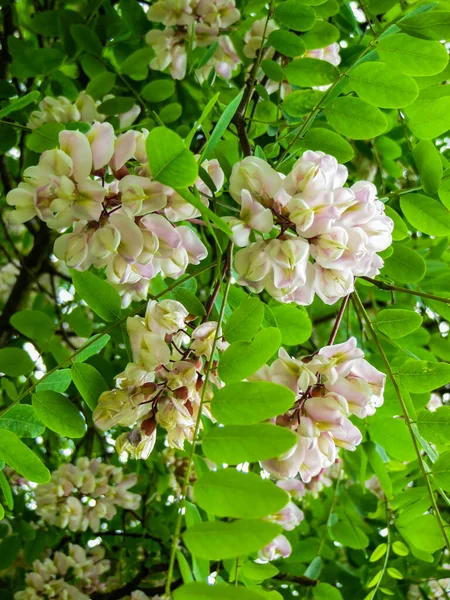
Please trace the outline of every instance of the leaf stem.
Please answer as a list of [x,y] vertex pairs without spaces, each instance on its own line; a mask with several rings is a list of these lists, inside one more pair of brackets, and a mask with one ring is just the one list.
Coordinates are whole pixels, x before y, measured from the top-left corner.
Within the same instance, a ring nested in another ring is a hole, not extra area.
[[371,283],[380,289],[388,291],[394,291],[411,295],[415,295],[433,300],[447,304],[450,304],[450,297],[446,298],[432,294],[428,293],[401,287],[385,283],[379,280],[373,279],[369,277],[364,276],[360,278]]

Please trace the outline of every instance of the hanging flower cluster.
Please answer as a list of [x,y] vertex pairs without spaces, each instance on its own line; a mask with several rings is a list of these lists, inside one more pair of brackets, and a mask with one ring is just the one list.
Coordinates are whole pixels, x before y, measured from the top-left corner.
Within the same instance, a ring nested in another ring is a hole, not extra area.
[[337,446],[353,451],[362,440],[360,430],[348,419],[352,415],[361,418],[373,415],[378,407],[382,405],[386,376],[371,365],[363,358],[364,352],[356,347],[356,339],[352,337],[345,343],[323,347],[315,356],[298,359],[290,357],[284,349],[280,349],[278,358],[269,366],[262,367],[251,379],[269,381],[286,386],[296,394],[296,403],[290,412],[277,418],[277,423],[290,429],[297,435],[297,445],[285,456],[262,462],[263,467],[274,476],[281,479],[290,479],[299,474],[303,482],[308,483],[324,469],[334,464],[337,456]]
[[234,0],[159,0],[150,6],[147,12],[148,19],[153,22],[161,23],[165,26],[165,30],[155,29],[150,30],[146,37],[146,41],[153,49],[156,55],[150,63],[150,68],[161,71],[169,67],[171,76],[178,81],[186,76],[187,59],[186,44],[193,42],[193,48],[210,46],[217,41],[218,45],[211,59],[202,67],[195,72],[200,82],[205,80],[212,69],[226,79],[230,79],[240,60],[229,37],[222,34],[234,23],[240,19],[240,11],[236,8]]
[[[45,222],[50,228],[62,231],[72,227],[72,231],[59,236],[54,245],[54,254],[69,267],[84,271],[90,267],[105,269],[107,279],[118,287],[126,306],[132,299],[147,298],[149,281],[160,273],[165,277],[177,278],[184,274],[189,264],[197,264],[207,256],[207,249],[189,226],[176,227],[172,223],[198,216],[200,212],[188,203],[171,188],[152,180],[148,164],[145,145],[148,132],[130,130],[116,137],[112,124],[96,122],[86,134],[79,131],[65,130],[59,134],[60,148],[46,151],[41,155],[38,165],[24,169],[24,182],[7,194],[7,203],[17,208],[9,215],[13,222],[25,222],[36,216]],[[224,177],[216,159],[202,163],[218,190],[222,186]],[[197,185],[205,205],[212,193],[199,178]]]
[[[107,95],[101,100],[97,101],[84,91],[81,91],[74,103],[64,96],[60,96],[56,98],[47,96],[40,102],[38,110],[31,113],[27,126],[32,129],[36,129],[44,124],[51,122],[64,123],[79,122],[83,122],[91,124],[97,121],[103,122],[107,117],[97,111],[98,106],[104,101],[114,98],[112,94]],[[134,105],[130,110],[119,115],[120,128],[126,128],[132,125],[142,110],[138,105]]]
[[[110,569],[110,561],[104,558],[105,552],[103,548],[99,546],[86,550],[79,545],[69,544],[68,554],[57,550],[52,556],[41,561],[36,559],[33,564],[33,570],[27,574],[25,580],[26,586],[24,590],[15,593],[14,600],[34,600],[43,599],[66,600],[89,600],[93,592],[104,592],[106,588],[105,584],[101,581],[101,576]],[[76,586],[71,583],[77,581]]]
[[90,460],[86,457],[82,457],[74,464],[67,464],[63,465],[53,472],[50,482],[37,486],[35,491],[36,513],[43,518],[46,523],[62,528],[67,528],[72,531],[85,531],[89,528],[98,532],[102,519],[111,520],[117,512],[117,507],[130,510],[135,510],[140,506],[141,496],[128,490],[137,483],[137,474],[125,475],[121,468],[100,462],[96,459]]
[[[385,213],[383,203],[378,200],[375,185],[362,180],[349,187],[344,187],[348,174],[346,167],[339,164],[335,158],[322,152],[306,151],[286,177],[258,157],[248,157],[234,165],[230,181],[230,194],[241,206],[240,218],[228,219],[235,244],[244,248],[235,255],[235,268],[239,276],[238,283],[258,293],[265,289],[271,296],[282,302],[310,305],[316,293],[325,304],[332,304],[353,291],[355,276],[376,276],[383,265],[383,260],[376,254],[391,245],[393,222]],[[261,236],[271,232],[273,221],[279,226],[278,237]],[[254,240],[249,242],[251,233]]]
[[[131,316],[127,322],[133,361],[116,379],[117,388],[101,395],[93,415],[95,426],[105,431],[116,425],[127,427],[136,424],[132,430],[119,436],[115,445],[119,453],[126,452],[134,458],[147,458],[155,445],[157,423],[168,432],[168,442],[170,446],[183,449],[185,439],[192,440],[204,385],[204,368],[203,357],[209,362],[218,323],[212,321],[203,323],[188,334],[190,316],[182,304],[173,300],[165,300],[158,302],[151,300],[148,304],[145,318]],[[205,393],[205,399],[210,400],[213,393],[210,386]],[[210,381],[220,387],[220,382],[213,374]],[[224,349],[224,343],[220,342],[217,349]]]

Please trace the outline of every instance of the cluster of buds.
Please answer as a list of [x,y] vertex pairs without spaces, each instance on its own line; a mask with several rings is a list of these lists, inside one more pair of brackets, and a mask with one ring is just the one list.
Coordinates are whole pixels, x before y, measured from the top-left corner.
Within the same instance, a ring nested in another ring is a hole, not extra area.
[[[172,223],[198,216],[200,212],[185,201],[173,189],[153,180],[147,161],[146,146],[147,130],[138,131],[130,130],[116,137],[111,123],[95,122],[86,135],[80,131],[64,130],[59,135],[60,148],[44,152],[40,157],[38,165],[25,169],[23,182],[7,194],[7,202],[17,209],[10,214],[11,221],[22,223],[37,216],[51,228],[60,231],[72,227],[71,233],[64,233],[55,241],[54,254],[69,267],[84,271],[92,265],[96,268],[105,269],[107,278],[123,296],[124,306],[134,299],[147,298],[149,281],[159,273],[175,279],[183,275],[189,264],[197,264],[207,256],[207,249],[189,226],[176,226]],[[202,164],[219,190],[223,183],[223,174],[216,160]],[[197,186],[205,205],[212,193],[199,178]]]
[[196,71],[197,77],[201,83],[207,78],[211,70],[215,69],[216,73],[226,79],[230,79],[240,60],[229,37],[222,34],[241,17],[234,0],[159,0],[148,8],[147,14],[149,21],[164,24],[165,30],[153,29],[146,35],[146,42],[153,48],[155,55],[150,64],[150,68],[161,71],[169,68],[171,76],[178,81],[186,76],[187,59],[186,44],[193,41],[193,48],[208,47],[217,41],[218,45],[213,55],[206,65]]
[[345,343],[323,347],[316,355],[298,359],[290,357],[284,349],[280,349],[278,358],[269,366],[267,365],[258,371],[251,379],[272,382],[286,386],[295,393],[296,399],[294,406],[288,413],[277,418],[277,424],[288,428],[296,434],[297,444],[285,455],[262,463],[263,467],[274,476],[281,479],[293,479],[299,474],[302,481],[308,483],[322,471],[335,463],[337,455],[337,446],[353,451],[362,440],[360,430],[348,419],[352,415],[361,418],[373,415],[378,407],[382,405],[386,377],[363,358],[363,351],[357,348],[356,339],[352,337]]
[[[204,361],[214,360],[211,355],[218,323],[211,321],[202,323],[188,334],[190,315],[180,302],[172,300],[152,301],[148,303],[145,318],[131,316],[127,322],[133,362],[128,364],[124,372],[117,376],[115,389],[101,395],[93,415],[94,425],[105,431],[116,425],[127,427],[134,426],[132,430],[121,434],[116,441],[116,448],[119,453],[125,452],[135,458],[147,458],[155,445],[157,423],[168,432],[169,446],[183,449],[185,439],[192,440],[202,395],[209,401],[212,396],[212,387],[204,391]],[[211,382],[218,386],[222,385],[212,371]],[[221,341],[216,347],[222,349],[226,346]]]
[[110,562],[104,558],[104,549],[99,546],[86,550],[77,545],[69,544],[68,554],[58,551],[42,561],[38,560],[34,561],[32,571],[27,574],[25,580],[26,586],[24,590],[15,593],[14,600],[34,600],[43,599],[66,600],[89,600],[94,592],[104,592],[106,587],[101,578],[104,573],[110,569]]
[[[64,96],[60,96],[56,98],[47,96],[40,102],[38,110],[31,113],[27,126],[32,129],[36,129],[44,124],[51,122],[63,123],[82,122],[91,124],[97,121],[104,121],[107,117],[96,110],[102,102],[115,97],[110,94],[104,97],[102,101],[97,101],[84,91],[81,91],[74,103]],[[119,117],[120,129],[130,127],[142,111],[138,105],[134,105],[130,110],[117,116]]]
[[[281,526],[284,531],[291,531],[297,527],[304,518],[304,514],[294,502],[290,501],[282,510],[266,519],[267,520]],[[279,535],[259,551],[258,558],[260,562],[266,562],[282,558],[286,558],[291,555],[292,549],[290,543],[284,535]]]
[[[239,276],[238,283],[259,294],[263,289],[280,302],[310,305],[316,293],[325,304],[332,304],[353,291],[355,276],[376,276],[384,262],[378,254],[391,244],[393,223],[385,213],[383,203],[377,199],[377,190],[371,182],[359,181],[350,187],[344,187],[348,174],[346,167],[339,164],[335,158],[322,152],[307,151],[296,162],[287,177],[278,172],[262,159],[255,157],[248,157],[234,165],[230,181],[230,195],[242,206],[240,218],[229,220],[235,244],[244,248],[235,255],[235,268]],[[270,233],[274,221],[279,227],[272,232],[272,237],[260,235]]]
[[74,464],[67,464],[63,465],[53,472],[50,482],[37,486],[35,491],[36,513],[43,518],[46,523],[62,528],[67,528],[72,531],[85,531],[89,528],[96,532],[99,531],[101,520],[110,520],[117,514],[117,507],[130,510],[135,510],[140,506],[141,496],[128,490],[137,483],[137,474],[124,475],[123,470],[119,467],[101,463],[96,459],[90,460],[86,457],[82,457]]
[[[243,49],[244,54],[249,58],[254,59],[259,51],[263,43],[263,39],[267,39],[272,32],[280,29],[272,19],[263,18],[254,21],[244,37],[245,45]],[[302,56],[322,60],[336,66],[340,65],[341,59],[339,52],[340,48],[339,43],[333,43],[323,48],[319,48],[306,51]],[[293,91],[291,86],[286,80],[280,83],[269,79],[266,85],[267,92],[271,94],[279,90],[282,100]],[[265,59],[270,59],[275,58],[275,49],[268,49],[264,55]],[[313,88],[321,91],[325,90],[330,86],[326,85]]]

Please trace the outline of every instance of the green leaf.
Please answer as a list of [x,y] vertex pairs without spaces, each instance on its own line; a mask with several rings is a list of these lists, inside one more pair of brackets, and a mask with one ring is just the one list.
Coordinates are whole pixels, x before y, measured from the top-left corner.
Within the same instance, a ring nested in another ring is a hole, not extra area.
[[32,132],[31,135],[26,138],[26,146],[32,151],[38,153],[43,153],[44,151],[53,149],[58,147],[59,143],[59,133],[65,129],[64,124],[51,122],[44,124]]
[[342,600],[342,596],[339,590],[335,587],[325,582],[320,582],[317,586],[313,587],[313,596],[314,600]]
[[230,124],[238,108],[243,96],[243,91],[230,102],[223,112],[201,154],[199,161],[198,161],[200,165],[205,160],[211,158],[213,151]]
[[187,529],[183,536],[184,541],[189,551],[196,557],[211,560],[222,560],[256,552],[272,541],[281,532],[281,527],[265,521],[252,519],[229,522],[218,521],[210,522],[203,522]]
[[120,66],[120,72],[127,76],[136,76],[136,78],[142,79],[146,78],[150,61],[155,57],[155,50],[151,47],[144,47],[130,54]]
[[51,390],[62,393],[66,391],[70,384],[72,380],[70,369],[59,369],[45,378],[45,380],[38,384],[36,389],[39,391]]
[[105,321],[114,321],[120,318],[121,314],[121,300],[117,291],[106,281],[100,279],[91,273],[86,271],[82,272],[81,271],[71,270],[72,281],[76,291],[79,295],[88,305],[91,309]]
[[5,503],[9,509],[9,510],[13,510],[14,506],[14,501],[11,489],[3,471],[0,471],[0,488],[2,491],[3,496],[5,500]]
[[283,30],[276,30],[271,32],[268,38],[268,43],[276,50],[283,55],[289,57],[295,57],[302,56],[305,52],[306,48],[304,43],[300,37],[293,33]]
[[426,267],[424,259],[415,251],[405,246],[398,244],[393,244],[393,254],[385,260],[385,264],[382,273],[399,282],[414,283],[420,281],[425,276]]
[[387,127],[387,122],[383,113],[376,107],[356,97],[341,97],[333,101],[325,108],[324,112],[329,123],[337,132],[343,135],[357,140],[374,138],[384,133]]
[[257,382],[240,382],[227,385],[216,392],[212,401],[211,407],[214,417],[221,423],[225,425],[240,425],[255,424],[284,413],[293,406],[295,399],[293,392],[285,386],[269,382],[259,381]]
[[391,339],[399,339],[413,332],[421,326],[423,320],[420,314],[413,311],[402,309],[387,309],[380,311],[377,315],[377,319],[375,323],[377,329]]
[[277,326],[281,333],[283,344],[290,346],[302,344],[310,338],[312,331],[312,323],[307,312],[304,308],[293,305],[287,305],[279,304],[271,307],[272,312],[276,320]]
[[373,442],[368,441],[363,444],[364,453],[366,453],[369,463],[379,481],[386,498],[392,498],[392,483],[386,470],[385,465]]
[[70,26],[70,32],[76,43],[78,48],[79,49],[96,56],[102,56],[103,47],[98,37],[88,26],[81,24],[77,24]]
[[310,30],[314,25],[316,18],[315,10],[308,6],[295,0],[285,0],[277,5],[274,14],[276,20],[290,29],[297,31],[304,32]]
[[186,146],[182,138],[170,129],[163,127],[156,127],[150,131],[146,141],[146,147],[149,164],[153,179],[174,188],[185,188],[194,184],[198,176],[198,169],[197,162],[194,156]]
[[29,480],[39,484],[48,482],[50,479],[50,473],[41,461],[31,449],[26,446],[13,432],[6,430],[2,430],[0,437],[0,459],[19,473]]
[[98,335],[94,336],[85,342],[86,347],[77,354],[74,359],[76,363],[80,363],[97,354],[102,349],[106,346],[110,339],[110,336],[105,334],[106,335]]
[[408,121],[408,126],[414,135],[421,139],[428,140],[432,139],[447,132],[450,127],[450,97],[441,97],[435,101],[428,103],[425,110],[417,110]]
[[380,62],[364,62],[352,69],[349,75],[352,87],[361,98],[371,104],[384,108],[399,108],[410,105],[417,97],[419,93],[419,89],[413,78],[407,75],[393,69],[387,64]]
[[158,79],[146,84],[142,90],[141,94],[144,99],[150,103],[154,103],[163,102],[172,96],[175,92],[175,82],[170,79]]
[[339,72],[335,66],[325,61],[313,58],[306,57],[291,61],[284,69],[286,77],[289,83],[300,87],[321,86],[333,83],[337,79]]
[[86,88],[86,93],[93,97],[95,100],[99,100],[109,93],[113,88],[115,84],[116,80],[116,74],[106,71],[105,71],[92,79],[89,83]]
[[397,460],[403,462],[409,462],[414,460],[416,456],[415,452],[408,429],[403,419],[390,417],[379,417],[378,415],[368,419],[370,438],[384,449],[388,455]]
[[370,562],[375,562],[377,561],[385,555],[387,551],[387,545],[386,543],[382,543],[377,546],[377,547],[372,553],[369,559]]
[[250,425],[228,425],[224,427],[216,427],[210,430],[202,442],[203,451],[208,458],[216,463],[234,465],[244,462],[254,462],[262,460],[268,460],[280,456],[295,446],[297,439],[295,434],[286,428],[281,427],[266,423]]
[[429,392],[444,386],[450,382],[450,364],[446,363],[408,360],[408,361],[395,368],[396,376],[406,388],[409,391],[415,393]]
[[302,37],[302,38],[307,50],[313,50],[326,47],[338,41],[340,36],[339,29],[330,23],[323,21],[316,21],[313,27],[306,33]]
[[219,47],[219,43],[217,39],[216,41],[211,44],[211,45],[206,51],[198,62],[196,66],[197,69],[200,69],[207,64],[209,60],[213,57],[216,52],[217,48]]
[[66,321],[76,334],[80,337],[87,338],[91,335],[93,327],[91,320],[87,316],[86,311],[84,307],[78,306],[71,311],[65,318]]
[[115,97],[107,100],[101,103],[97,108],[97,112],[107,115],[118,115],[127,112],[134,106],[135,102],[134,98],[130,97]]
[[439,456],[439,457],[433,465],[432,470],[433,475],[433,479],[435,483],[438,487],[443,488],[446,492],[450,491],[450,451],[448,451]]
[[173,593],[174,600],[264,600],[265,596],[257,592],[241,586],[229,585],[223,583],[219,583],[212,586],[206,583],[200,582],[186,584],[177,588]]
[[366,548],[369,544],[369,539],[362,529],[354,523],[349,520],[342,520],[332,525],[330,529],[330,534],[332,539],[347,547],[355,549],[361,549]]
[[401,208],[405,216],[412,226],[418,230],[429,235],[438,236],[445,236],[450,235],[450,211],[439,202],[433,199],[420,194],[405,194],[400,201]]
[[15,313],[10,320],[11,325],[21,333],[32,340],[45,341],[49,339],[53,333],[54,328],[52,320],[46,313],[35,310],[24,310]]
[[258,331],[262,323],[264,316],[264,304],[255,296],[249,296],[240,305],[229,317],[224,328],[224,338],[230,343],[238,341],[250,341]]
[[428,441],[437,444],[447,444],[449,440],[450,416],[450,406],[443,406],[432,412],[424,409],[418,412],[417,417],[417,423],[420,434]]
[[17,535],[9,535],[2,540],[0,544],[0,571],[4,570],[11,566],[15,561],[20,551],[22,546],[20,537]]
[[309,149],[322,151],[335,157],[339,163],[344,163],[350,161],[354,156],[354,151],[351,145],[346,140],[336,133],[328,129],[317,127],[309,130],[305,136],[304,141]]
[[262,69],[265,75],[267,75],[271,80],[279,83],[283,81],[285,77],[283,70],[279,64],[272,60],[263,60],[261,64]]
[[440,153],[432,141],[426,140],[421,140],[414,148],[413,153],[414,159],[419,172],[422,185],[425,193],[432,195],[436,194],[440,186],[440,184],[443,174],[443,167]]
[[430,76],[442,72],[448,63],[448,54],[446,49],[440,42],[434,41],[425,41],[399,32],[399,34],[387,36],[380,40],[376,48],[381,60],[385,62],[395,69],[401,72],[415,77],[422,76]]
[[0,428],[9,430],[16,434],[19,437],[26,437],[35,438],[43,433],[45,429],[45,427],[42,422],[38,419],[32,406],[28,405],[22,405],[18,404],[8,409],[0,418]]
[[194,579],[188,562],[184,555],[181,551],[177,551],[176,555],[178,564],[182,577],[184,583],[190,583],[194,581]]
[[205,220],[209,220],[213,222],[216,226],[219,229],[228,235],[233,235],[228,225],[219,217],[201,202],[201,200],[187,189],[183,189],[177,188],[176,192],[181,196],[188,202],[197,208],[201,213]]
[[171,295],[174,299],[182,303],[189,313],[190,314],[198,316],[204,316],[206,313],[205,308],[195,294],[186,289],[180,287],[175,289],[174,289]]
[[265,517],[280,511],[289,501],[289,494],[267,479],[263,479],[256,473],[244,473],[231,468],[227,468],[216,471],[211,471],[202,475],[197,481],[194,487],[194,495],[198,506],[210,514],[222,517],[245,518],[256,518]]
[[17,99],[12,101],[7,105],[0,110],[0,119],[12,113],[20,110],[24,108],[30,104],[34,103],[38,101],[40,97],[40,92],[35,90]]
[[270,563],[259,564],[250,560],[245,563],[240,571],[245,578],[253,581],[260,582],[274,577],[280,572],[275,566]]
[[0,372],[10,376],[15,377],[28,374],[34,369],[35,365],[27,352],[20,348],[14,347],[0,348]]
[[289,94],[284,100],[282,104],[283,110],[289,115],[295,117],[301,116],[311,111],[323,96],[323,92],[315,90],[296,90]]
[[92,411],[96,408],[99,396],[104,392],[109,390],[108,386],[103,377],[92,365],[84,363],[74,363],[71,368],[71,373],[73,381],[79,393],[88,406]]
[[63,436],[73,438],[83,437],[85,430],[85,424],[84,420],[76,406],[66,397],[59,393],[50,390],[37,392],[32,399],[33,407],[39,419],[51,430]]
[[260,368],[276,353],[281,344],[281,332],[276,328],[266,328],[259,332],[251,342],[241,341],[232,343],[222,356],[218,368],[220,378],[226,383],[236,382],[245,379],[256,372]]
[[450,12],[434,10],[426,13],[422,13],[402,19],[398,23],[399,27],[408,34],[421,38],[435,40],[442,40],[450,38]]
[[408,229],[405,223],[398,213],[390,207],[385,205],[385,212],[387,216],[393,220],[394,224],[394,228],[392,234],[392,239],[395,241],[400,241],[404,239],[408,236]]
[[432,553],[444,547],[445,541],[437,520],[436,515],[429,514],[418,516],[411,519],[408,514],[405,512],[399,516],[396,522],[396,526],[400,533],[408,543],[426,552]]
[[403,579],[403,575],[402,574],[398,569],[392,567],[388,567],[390,568],[387,568],[387,572],[392,578],[400,580]]
[[406,556],[409,554],[409,550],[407,546],[402,542],[401,541],[397,541],[392,544],[392,548],[394,552],[394,553],[400,556]]

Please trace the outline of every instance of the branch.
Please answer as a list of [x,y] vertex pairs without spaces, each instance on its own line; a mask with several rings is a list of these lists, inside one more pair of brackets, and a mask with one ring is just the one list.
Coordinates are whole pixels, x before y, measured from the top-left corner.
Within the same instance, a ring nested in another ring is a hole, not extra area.
[[360,278],[371,283],[380,289],[387,291],[395,291],[406,294],[419,296],[447,304],[450,304],[450,297],[445,298],[440,296],[419,291],[388,284],[379,280],[374,279],[365,276]]

